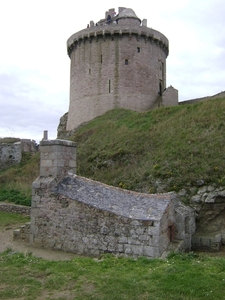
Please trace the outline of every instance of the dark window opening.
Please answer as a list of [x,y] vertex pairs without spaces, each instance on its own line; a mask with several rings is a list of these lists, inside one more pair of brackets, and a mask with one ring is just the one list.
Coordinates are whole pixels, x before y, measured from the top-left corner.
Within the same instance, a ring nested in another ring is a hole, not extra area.
[[174,239],[174,228],[175,230],[174,225],[171,226],[169,226],[168,229],[168,233],[170,242],[172,242]]
[[137,52],[140,53],[140,47],[137,47]]
[[128,59],[125,60],[125,65],[128,65]]
[[91,73],[91,69],[89,69],[89,76]]
[[161,97],[162,93],[162,82],[160,80],[159,85],[159,92],[158,92]]
[[111,80],[109,80],[109,94],[111,91]]
[[102,55],[101,54],[101,64],[103,60]]

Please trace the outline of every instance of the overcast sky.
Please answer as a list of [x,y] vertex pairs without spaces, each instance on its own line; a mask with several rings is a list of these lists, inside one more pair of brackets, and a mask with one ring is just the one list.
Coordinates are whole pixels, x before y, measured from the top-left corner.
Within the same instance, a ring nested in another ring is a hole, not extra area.
[[103,18],[108,9],[122,7],[132,8],[141,20],[147,19],[147,26],[163,33],[169,40],[169,55],[167,59],[167,86],[173,85],[179,92],[179,101],[200,97],[213,95],[225,90],[225,0],[193,0],[129,1],[110,1],[33,0],[0,0],[0,137],[8,136],[33,139],[38,142],[42,139],[44,130],[48,130],[50,139],[57,138],[57,127],[61,116],[68,111],[69,103],[69,90],[70,60],[67,54],[66,41],[74,33],[85,28],[91,19],[96,22]]

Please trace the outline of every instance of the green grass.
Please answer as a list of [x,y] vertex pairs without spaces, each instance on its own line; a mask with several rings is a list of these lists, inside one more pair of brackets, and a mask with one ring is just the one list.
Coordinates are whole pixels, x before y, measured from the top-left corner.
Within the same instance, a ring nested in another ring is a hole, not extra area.
[[10,202],[21,205],[30,206],[31,204],[31,198],[28,194],[28,196],[20,191],[21,190],[9,189],[11,190],[3,189],[1,190],[0,191],[0,201],[9,202]]
[[[154,193],[174,191],[178,192],[182,189],[186,189],[187,193],[186,199],[182,199],[188,204],[188,200],[198,187],[197,182],[202,179],[205,184],[225,187],[225,137],[224,133],[225,127],[225,97],[192,104],[187,104],[174,107],[167,107],[141,113],[122,109],[116,109],[108,112],[76,130],[70,140],[77,141],[77,174],[86,177],[114,186],[118,186],[130,190],[149,193]],[[31,198],[31,184],[39,176],[39,153],[31,157],[23,156],[22,162],[18,165],[0,173],[0,198],[5,197],[4,189],[9,192],[6,200],[12,201],[14,191],[20,193],[28,205],[26,197]]]
[[95,260],[91,258],[77,257],[69,261],[48,261],[35,257],[30,254],[26,255],[8,250],[0,255],[0,299],[79,299],[113,300],[130,299],[149,299],[153,300],[164,299],[172,300],[185,299],[191,300],[208,299],[224,299],[225,287],[225,258],[213,258],[205,256],[199,256],[192,253],[188,254],[180,254],[172,255],[166,260],[155,259],[149,260],[142,258],[135,260],[124,258],[116,258],[110,255],[104,256],[99,260]]
[[225,186],[225,137],[224,133],[225,125],[225,99],[221,98],[194,104],[187,104],[182,106],[161,108],[155,110],[142,113],[120,109],[112,110],[90,122],[77,130],[71,139],[77,142],[77,174],[115,186],[120,186],[132,190],[151,193],[158,192],[178,191],[184,188],[189,189],[196,186],[197,181],[201,179],[208,185]]
[[33,181],[39,176],[40,154],[36,153],[34,156],[29,153],[25,153],[25,151],[22,155],[22,159],[20,163],[3,171],[0,172],[0,201],[9,202],[22,205],[30,206],[31,202],[31,186]]
[[10,225],[22,224],[28,222],[30,219],[30,217],[29,217],[14,213],[11,213],[0,211],[0,228]]
[[21,141],[20,140],[20,138],[6,137],[2,138],[0,138],[0,144],[4,144],[3,143],[7,144],[11,144],[17,142]]

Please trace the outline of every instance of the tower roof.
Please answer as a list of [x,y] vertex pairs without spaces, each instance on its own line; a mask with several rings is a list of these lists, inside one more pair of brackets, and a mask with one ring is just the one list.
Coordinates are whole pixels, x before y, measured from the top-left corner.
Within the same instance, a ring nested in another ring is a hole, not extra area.
[[[129,23],[131,19],[135,20],[136,25],[140,25],[141,24],[141,20],[137,17],[134,11],[130,8],[124,8],[119,14],[116,19],[120,24],[120,19],[123,23],[125,21],[127,24],[127,20]],[[124,21],[122,21],[123,19]]]
[[131,8],[125,8],[119,15],[118,17],[123,18],[121,17],[127,18],[131,17],[136,18],[138,18],[135,13]]

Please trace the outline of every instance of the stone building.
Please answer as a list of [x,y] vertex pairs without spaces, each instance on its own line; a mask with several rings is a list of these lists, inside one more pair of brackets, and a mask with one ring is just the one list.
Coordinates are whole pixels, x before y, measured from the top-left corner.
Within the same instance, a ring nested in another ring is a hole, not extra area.
[[[161,33],[151,28],[147,28],[147,20],[140,20],[132,9],[120,7],[117,15],[114,8],[105,13],[105,18],[96,23],[91,21],[86,28],[72,35],[67,42],[67,49],[71,62],[70,87],[70,100],[67,124],[67,131],[71,131],[82,123],[87,122],[107,111],[118,107],[138,111],[144,111],[161,106],[178,105],[178,91],[171,86],[166,90],[166,61],[169,51],[169,43],[167,38]],[[109,20],[106,19],[110,16]]]
[[76,146],[73,142],[61,140],[43,140],[40,144],[41,161],[40,166],[40,175],[33,183],[31,215],[31,224],[29,225],[30,241],[31,245],[75,253],[83,255],[98,256],[104,253],[112,253],[117,255],[134,257],[143,256],[150,258],[162,256],[172,250],[186,251],[191,249],[191,238],[195,230],[195,215],[194,210],[181,204],[176,195],[172,193],[153,195],[134,192],[113,187],[85,178],[76,175]]

